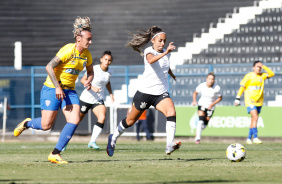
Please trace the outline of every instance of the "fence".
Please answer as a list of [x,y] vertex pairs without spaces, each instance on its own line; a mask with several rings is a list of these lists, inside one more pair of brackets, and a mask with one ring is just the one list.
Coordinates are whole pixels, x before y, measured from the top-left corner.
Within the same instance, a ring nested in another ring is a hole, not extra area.
[[[33,66],[29,67],[23,67],[22,70],[16,70],[12,67],[0,67],[0,101],[4,101],[1,99],[6,96],[11,109],[7,113],[7,130],[12,131],[17,124],[27,117],[35,118],[41,116],[40,101],[40,92],[47,75],[45,67]],[[169,77],[170,95],[176,106],[189,106],[192,102],[192,94],[198,84],[205,81],[206,76],[210,71],[214,71],[216,75],[216,81],[221,87],[223,99],[218,105],[232,105],[241,80],[245,74],[252,71],[252,64],[219,64],[215,65],[185,65],[177,66],[173,72],[175,73],[177,80],[175,81]],[[136,79],[138,75],[143,74],[144,66],[112,66],[110,67],[113,72],[113,75],[111,81],[113,91],[120,90],[122,85],[126,84],[126,90],[124,94],[127,98],[125,104],[131,104],[133,98],[129,96],[129,85],[131,79]],[[275,96],[282,94],[282,88],[281,84],[282,78],[282,64],[278,63],[270,63],[266,64],[276,73],[276,76],[266,81],[265,86],[265,106],[267,102],[275,100]],[[79,126],[78,131],[91,133],[91,122],[96,118],[92,115],[84,119],[89,123],[83,123]],[[83,91],[83,85],[77,81],[76,86],[76,90],[78,95]],[[52,130],[61,130],[61,126],[60,123],[56,123]],[[65,121],[60,112],[56,121],[65,122]],[[105,132],[109,133],[110,127],[106,125]],[[83,72],[79,76],[78,81],[82,78]],[[106,121],[110,122],[110,116]]]

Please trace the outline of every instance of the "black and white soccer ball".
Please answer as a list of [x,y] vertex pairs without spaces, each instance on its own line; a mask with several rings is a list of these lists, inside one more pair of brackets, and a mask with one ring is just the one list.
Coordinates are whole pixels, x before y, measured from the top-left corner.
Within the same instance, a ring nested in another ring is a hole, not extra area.
[[226,155],[228,159],[232,162],[240,162],[244,160],[246,156],[246,151],[243,145],[242,145],[238,143],[234,143],[234,144],[229,145],[226,151]]

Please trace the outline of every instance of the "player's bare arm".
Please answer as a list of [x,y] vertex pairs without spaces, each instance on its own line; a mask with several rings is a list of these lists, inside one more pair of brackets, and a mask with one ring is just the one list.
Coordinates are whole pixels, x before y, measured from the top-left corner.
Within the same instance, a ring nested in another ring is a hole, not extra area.
[[219,97],[210,105],[208,109],[210,109],[208,110],[212,109],[213,105],[214,106],[222,100],[222,96]]
[[111,85],[110,81],[109,81],[106,86],[107,89],[109,93],[112,100],[113,103],[114,101],[114,97],[112,91]]
[[173,42],[171,42],[167,48],[168,49],[164,52],[160,54],[156,55],[156,56],[150,53],[146,55],[146,56],[148,63],[152,64],[153,63],[154,63],[160,59],[164,56],[171,52],[171,51],[175,49],[175,46],[171,44],[173,44]]
[[[91,90],[92,90],[96,93],[98,93],[102,90],[99,88],[91,85]],[[86,88],[85,84],[86,84],[88,80],[87,81],[87,77],[88,76],[84,75],[81,80],[81,82]]]
[[56,98],[59,99],[63,100],[65,97],[65,95],[61,87],[62,86],[60,86],[55,74],[54,69],[55,68],[61,64],[62,63],[61,59],[57,56],[56,56],[47,64],[46,69],[49,76],[56,89]]
[[85,86],[89,91],[91,88],[91,83],[94,77],[94,74],[93,67],[94,66],[90,65],[86,67],[87,73],[87,78],[84,84],[84,88]]
[[59,57],[56,56],[47,64],[46,69],[48,74],[51,80],[56,88],[60,86],[55,74],[54,69],[55,68],[61,64],[62,62]]
[[197,105],[196,96],[197,98],[197,93],[198,92],[194,91],[193,96],[193,100],[192,104],[193,106]]
[[168,73],[176,82],[176,77],[173,73],[170,67]]

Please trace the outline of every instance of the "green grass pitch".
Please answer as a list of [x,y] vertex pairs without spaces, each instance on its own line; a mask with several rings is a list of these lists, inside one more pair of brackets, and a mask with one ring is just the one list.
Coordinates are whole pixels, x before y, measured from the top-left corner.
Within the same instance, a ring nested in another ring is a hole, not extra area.
[[141,183],[174,183],[178,184],[183,183],[229,183],[282,183],[282,179],[281,175],[282,171],[282,151],[281,143],[273,143],[267,142],[260,145],[248,145],[242,143],[246,150],[246,159],[242,162],[235,163],[228,160],[225,154],[226,148],[233,142],[227,143],[222,143],[210,142],[197,145],[191,142],[183,142],[181,149],[176,151],[169,156],[165,155],[165,142],[158,141],[152,142],[140,141],[142,142],[120,140],[117,145],[115,153],[113,157],[109,157],[106,152],[106,142],[98,143],[101,149],[98,151],[88,148],[86,143],[70,142],[65,152],[61,155],[69,164],[61,165],[53,164],[47,161],[47,157],[56,144],[52,142],[43,143],[35,142],[9,142],[0,144],[0,183]]

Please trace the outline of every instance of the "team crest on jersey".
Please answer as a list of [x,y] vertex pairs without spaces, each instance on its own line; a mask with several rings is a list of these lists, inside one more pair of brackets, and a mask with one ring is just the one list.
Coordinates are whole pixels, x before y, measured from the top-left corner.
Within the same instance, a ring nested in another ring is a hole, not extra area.
[[147,103],[145,102],[141,102],[140,108],[142,109],[146,108]]
[[84,111],[82,112],[86,111],[87,107],[86,106],[82,106],[81,109],[81,111]]
[[45,105],[48,107],[50,105],[51,101],[47,100],[45,100]]

